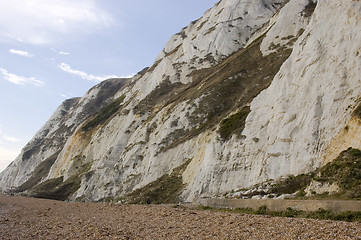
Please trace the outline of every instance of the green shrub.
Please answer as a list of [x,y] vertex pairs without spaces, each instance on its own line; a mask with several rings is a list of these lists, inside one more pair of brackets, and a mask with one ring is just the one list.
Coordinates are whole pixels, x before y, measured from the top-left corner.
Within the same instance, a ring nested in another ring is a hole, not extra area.
[[292,209],[294,208],[287,207],[289,208],[285,209],[287,210],[282,212],[282,216],[287,217],[295,217],[299,216],[302,212],[303,211],[299,211]]
[[201,205],[197,207],[197,209],[202,210],[212,210],[215,208],[208,206]]
[[[57,200],[63,200],[61,201],[67,200],[70,195],[74,193],[80,188],[82,178],[91,168],[92,164],[91,162],[86,164],[81,165],[76,169],[78,169],[77,173],[71,176],[64,181],[64,177],[63,176],[56,178],[47,180],[33,187],[31,190],[30,196],[40,198],[52,199]],[[80,156],[79,155],[74,158],[74,161],[79,160]]]
[[306,196],[306,191],[305,193],[304,189],[302,189],[298,191],[296,195],[296,197],[302,198],[302,197]]
[[303,198],[306,194],[304,190],[310,183],[313,180],[324,183],[332,184],[336,184],[342,189],[337,193],[330,194],[329,192],[318,194],[314,191],[310,192],[313,196],[310,198],[319,199],[361,199],[361,150],[350,148],[340,153],[340,154],[336,159],[315,171],[308,174],[303,174],[296,176],[291,176],[274,184],[271,189],[271,193],[278,194],[290,194],[298,191],[295,197]]
[[244,129],[245,123],[246,118],[250,112],[250,108],[248,106],[244,107],[240,110],[240,111],[235,114],[231,115],[230,117],[223,120],[222,120],[219,132],[220,135],[223,140],[227,140],[232,136],[233,132],[234,134],[237,130],[239,134]]
[[51,199],[64,201],[65,200],[72,194],[77,191],[80,187],[81,177],[79,176],[72,176],[65,181],[63,183],[63,178],[62,176],[54,179],[50,179],[34,187],[33,192],[31,195],[33,197]]
[[316,179],[317,181],[331,183],[337,183],[340,187],[342,191],[342,195],[340,195],[341,198],[350,199],[361,199],[361,151],[357,149],[349,148],[341,153],[336,159],[322,167],[320,170],[319,176]]
[[290,176],[287,178],[278,182],[271,188],[271,192],[277,194],[291,194],[297,192],[295,191],[299,191],[299,196],[303,195],[304,197],[304,188],[308,185],[310,184],[315,173],[312,173],[308,174],[302,174],[295,176]]
[[262,206],[261,205],[255,213],[259,215],[265,215],[268,211],[268,207],[265,205]]
[[354,222],[361,222],[361,212],[354,211],[354,212],[350,211],[342,212],[334,212],[327,210],[321,208],[316,211],[308,211],[296,210],[290,207],[283,211],[271,211],[264,205],[255,210],[248,208],[238,208],[234,209],[222,208],[215,208],[207,206],[200,206],[196,209],[201,210],[206,210],[228,212],[246,214],[252,214],[274,216],[280,217],[303,218],[310,218],[315,219],[343,221]]
[[190,162],[192,160],[190,159],[180,166],[174,169],[171,174],[166,174],[156,180],[141,188],[136,190],[127,196],[127,202],[132,203],[138,203],[142,204],[149,203],[157,204],[166,203],[168,204],[173,203],[178,203],[180,200],[180,195],[181,191],[184,187],[182,178],[182,174]]

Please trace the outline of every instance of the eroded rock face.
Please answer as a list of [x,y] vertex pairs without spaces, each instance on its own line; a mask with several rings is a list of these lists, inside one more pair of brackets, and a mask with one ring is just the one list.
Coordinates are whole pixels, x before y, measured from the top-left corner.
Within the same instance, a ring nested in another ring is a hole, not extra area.
[[[219,196],[235,190],[249,187],[267,180],[308,172],[331,160],[330,157],[349,147],[349,143],[358,142],[341,140],[355,135],[343,133],[348,122],[349,128],[360,130],[350,117],[357,106],[360,93],[361,24],[359,15],[361,2],[352,0],[319,2],[308,0],[277,1],[273,0],[222,0],[202,17],[171,38],[157,58],[153,66],[142,71],[130,80],[112,80],[95,87],[83,97],[63,104],[17,159],[1,174],[1,188],[5,190],[14,187],[37,196],[56,196],[61,199],[92,201],[107,200],[145,201],[144,199],[159,201],[159,196],[169,199],[191,201],[195,198]],[[68,196],[59,196],[59,189],[65,188]],[[58,145],[53,146],[55,137],[60,138]],[[60,133],[56,130],[61,127],[67,128]],[[28,160],[22,161],[25,153]],[[45,130],[53,135],[43,134]]]
[[[263,176],[267,178],[273,178],[282,173],[296,174],[320,166],[323,162],[323,157],[328,150],[330,143],[351,118],[352,113],[357,106],[360,95],[360,69],[361,65],[359,52],[361,45],[357,40],[360,36],[360,18],[357,13],[361,6],[360,2],[350,1],[339,2],[339,1],[318,2],[310,23],[296,43],[290,56],[277,74],[269,88],[256,97],[251,105],[251,112],[246,122],[246,126],[243,134],[247,136],[245,143],[250,152],[255,152],[259,149],[263,149],[253,157],[261,160],[269,167],[264,168]],[[258,144],[251,144],[251,139],[255,137],[259,138]],[[344,146],[344,150],[350,146]],[[277,164],[270,164],[277,161]]]
[[47,176],[52,165],[55,161],[67,140],[75,131],[78,126],[85,120],[93,115],[97,111],[99,107],[103,106],[110,102],[118,91],[129,84],[129,79],[110,79],[89,90],[83,98],[75,98],[64,101],[53,114],[48,121],[36,134],[33,138],[22,150],[20,154],[0,175],[0,189],[5,190],[20,188],[19,190],[23,191],[36,185]]

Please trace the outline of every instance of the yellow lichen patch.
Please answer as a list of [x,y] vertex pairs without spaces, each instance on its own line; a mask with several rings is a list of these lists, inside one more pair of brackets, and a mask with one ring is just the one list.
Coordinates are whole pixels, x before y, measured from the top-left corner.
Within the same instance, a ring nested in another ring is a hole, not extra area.
[[81,149],[85,150],[85,148],[90,142],[95,132],[95,131],[82,132],[80,129],[79,131],[75,132],[71,138],[69,139],[62,152],[59,156],[58,160],[54,165],[52,171],[52,177],[57,177],[64,176],[64,172],[65,170],[70,168],[72,161],[74,157],[82,153],[77,152]]
[[211,139],[215,137],[215,133],[211,135],[201,136],[197,142],[196,146],[199,148],[194,152],[196,152],[192,160],[188,165],[182,176],[183,178],[183,183],[185,184],[189,184],[195,177],[202,165],[202,164],[206,159],[207,143],[212,140]]
[[153,109],[152,113],[158,113],[156,112],[160,111],[160,106],[158,105],[156,105]]
[[324,157],[323,158],[323,162],[324,164],[330,162],[334,159],[344,150],[349,148],[350,147],[357,149],[361,149],[361,121],[360,119],[356,117],[352,117],[345,127],[342,129],[340,131],[332,141],[325,153]]

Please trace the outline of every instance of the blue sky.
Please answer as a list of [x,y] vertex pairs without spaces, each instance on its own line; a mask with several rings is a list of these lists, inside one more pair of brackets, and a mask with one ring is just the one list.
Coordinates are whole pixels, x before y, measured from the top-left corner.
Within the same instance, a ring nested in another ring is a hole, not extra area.
[[170,37],[192,21],[201,17],[206,10],[214,6],[219,0],[135,0],[129,1],[121,0],[0,0],[0,172],[20,153],[21,148],[27,143],[47,120],[59,105],[67,98],[82,96],[87,90],[104,79],[116,76],[120,77],[133,75],[144,68],[151,65]]

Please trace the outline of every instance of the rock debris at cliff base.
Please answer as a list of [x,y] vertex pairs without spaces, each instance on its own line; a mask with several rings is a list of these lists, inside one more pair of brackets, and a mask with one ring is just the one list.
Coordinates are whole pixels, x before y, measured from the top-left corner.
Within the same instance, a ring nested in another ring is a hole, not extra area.
[[284,218],[216,212],[201,211],[185,208],[175,208],[171,205],[120,205],[101,203],[83,203],[67,202],[0,195],[0,239],[128,239],[288,239],[361,239],[361,223],[355,223],[301,219]]

